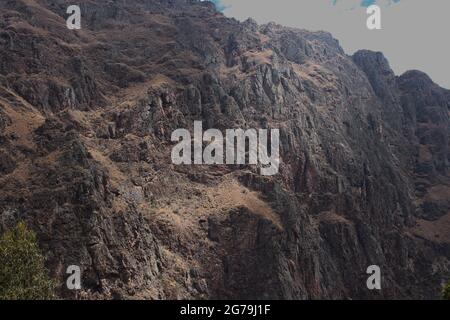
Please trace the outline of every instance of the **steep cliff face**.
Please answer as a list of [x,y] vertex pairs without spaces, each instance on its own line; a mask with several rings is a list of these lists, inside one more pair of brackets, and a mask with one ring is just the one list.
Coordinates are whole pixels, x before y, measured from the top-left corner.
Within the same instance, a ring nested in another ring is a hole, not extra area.
[[[60,296],[86,298],[258,298],[277,299],[361,298],[436,298],[444,281],[449,280],[450,234],[449,125],[450,91],[438,87],[424,74],[414,70],[396,78],[382,54],[362,50],[349,58],[329,33],[292,29],[273,24],[259,26],[250,19],[242,23],[219,14],[209,2],[170,0],[79,1],[82,11],[82,30],[74,31],[65,27],[66,0],[17,0],[0,2],[0,232],[23,220],[36,231],[51,273],[60,283]],[[172,165],[170,134],[177,128],[192,128],[194,120],[203,120],[203,128],[280,128],[282,161],[278,176],[260,176],[255,166]],[[75,293],[64,288],[65,269],[74,263],[83,269],[82,291]],[[367,267],[374,264],[382,268],[382,291],[371,291],[366,288]]]

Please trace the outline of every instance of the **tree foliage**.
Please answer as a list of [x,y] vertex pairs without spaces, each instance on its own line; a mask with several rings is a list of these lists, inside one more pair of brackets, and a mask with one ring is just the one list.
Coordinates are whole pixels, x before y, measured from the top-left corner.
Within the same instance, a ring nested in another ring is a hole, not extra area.
[[442,296],[444,300],[450,300],[450,280],[444,287],[444,288],[442,292]]
[[23,222],[19,222],[16,227],[4,233],[0,239],[0,300],[35,300],[50,299],[54,297],[54,283],[48,276],[44,264],[44,259],[39,249],[35,234],[27,228]]

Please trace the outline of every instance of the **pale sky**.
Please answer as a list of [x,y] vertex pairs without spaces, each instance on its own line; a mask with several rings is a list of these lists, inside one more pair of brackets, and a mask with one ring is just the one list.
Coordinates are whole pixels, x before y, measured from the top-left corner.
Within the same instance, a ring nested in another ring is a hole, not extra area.
[[[311,30],[323,30],[331,32],[348,54],[352,54],[359,49],[367,49],[383,52],[390,62],[391,66],[398,75],[410,69],[416,69],[426,72],[437,83],[450,90],[450,0],[336,0],[306,0],[218,0],[226,8],[222,11],[227,16],[243,20],[251,17],[261,24],[273,21],[283,25]],[[367,14],[364,5],[376,2],[381,8],[382,30],[368,30],[366,26]]]

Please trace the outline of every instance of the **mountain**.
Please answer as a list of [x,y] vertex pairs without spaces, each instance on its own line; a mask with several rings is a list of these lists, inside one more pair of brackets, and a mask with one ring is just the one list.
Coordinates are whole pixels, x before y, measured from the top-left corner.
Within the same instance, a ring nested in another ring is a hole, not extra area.
[[[6,231],[22,220],[36,233],[51,276],[58,281],[58,293],[62,298],[229,299],[385,299],[438,298],[443,284],[450,278],[450,226],[449,125],[450,91],[439,87],[424,73],[415,70],[396,77],[382,53],[361,51],[349,57],[329,33],[288,28],[272,23],[260,26],[250,19],[242,23],[218,13],[212,3],[189,0],[80,0],[82,30],[69,30],[66,26],[68,0],[5,0],[0,3],[0,233]],[[171,133],[178,128],[192,129],[195,120],[203,120],[203,128],[279,128],[281,166],[278,175],[263,176],[251,165],[173,165]],[[65,288],[66,270],[71,264],[82,267],[82,291],[72,291]],[[367,269],[371,265],[381,266],[382,290],[367,290]]]

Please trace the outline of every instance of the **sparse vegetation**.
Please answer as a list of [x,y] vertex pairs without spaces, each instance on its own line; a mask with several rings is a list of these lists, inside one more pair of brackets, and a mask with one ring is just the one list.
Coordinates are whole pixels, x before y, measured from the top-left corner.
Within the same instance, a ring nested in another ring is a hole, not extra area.
[[25,223],[19,222],[16,227],[4,233],[0,239],[0,300],[33,300],[52,299],[54,296],[54,283],[48,276],[44,264],[44,259],[38,247],[35,234],[26,227]]

